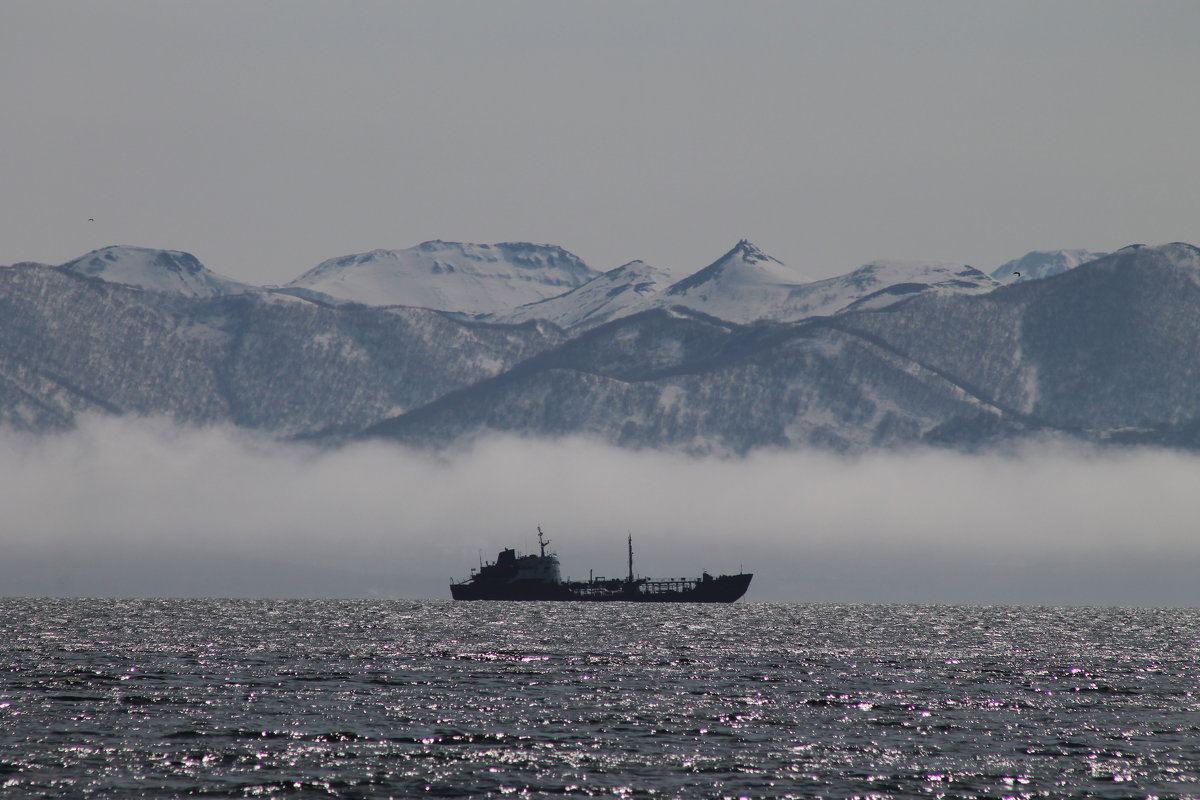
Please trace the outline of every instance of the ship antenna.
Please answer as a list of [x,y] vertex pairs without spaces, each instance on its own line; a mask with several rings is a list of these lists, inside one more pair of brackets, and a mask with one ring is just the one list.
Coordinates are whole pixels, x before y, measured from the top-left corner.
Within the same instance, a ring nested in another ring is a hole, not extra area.
[[538,541],[539,543],[541,556],[545,557],[545,548],[550,542],[550,540],[544,538],[544,534],[539,524],[537,528],[538,534]]
[[627,531],[628,535],[628,582],[631,583],[634,581],[633,561],[633,553],[631,532]]

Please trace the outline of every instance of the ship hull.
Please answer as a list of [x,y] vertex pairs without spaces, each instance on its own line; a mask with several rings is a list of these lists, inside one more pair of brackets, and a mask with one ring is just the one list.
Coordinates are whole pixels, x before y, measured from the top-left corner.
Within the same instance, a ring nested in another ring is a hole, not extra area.
[[468,582],[451,585],[452,598],[456,600],[611,602],[706,603],[733,603],[747,592],[753,574],[736,574],[679,583],[650,581],[591,583],[566,582],[551,584],[528,581],[519,581],[490,585]]

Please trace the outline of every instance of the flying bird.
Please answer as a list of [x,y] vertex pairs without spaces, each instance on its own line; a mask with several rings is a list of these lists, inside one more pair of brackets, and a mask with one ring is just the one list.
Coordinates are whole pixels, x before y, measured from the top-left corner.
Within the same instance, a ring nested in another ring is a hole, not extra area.
[[94,222],[94,218],[89,218],[88,221],[90,222]]
[[1014,272],[1013,274],[1018,277],[1021,277],[1021,273],[1019,272]]

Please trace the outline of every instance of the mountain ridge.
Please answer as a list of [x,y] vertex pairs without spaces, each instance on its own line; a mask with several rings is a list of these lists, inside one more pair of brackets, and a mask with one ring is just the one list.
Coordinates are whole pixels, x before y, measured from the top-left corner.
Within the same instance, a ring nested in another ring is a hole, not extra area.
[[[495,434],[536,437],[583,436],[625,447],[740,456],[761,448],[815,448],[850,453],[925,445],[971,449],[1035,436],[1200,448],[1200,248],[1178,242],[1155,246],[1133,245],[1039,280],[999,282],[964,264],[878,261],[840,277],[790,286],[770,296],[798,318],[726,318],[679,303],[663,293],[664,273],[639,261],[626,264],[536,306],[555,307],[561,326],[533,313],[527,321],[473,319],[459,312],[314,300],[283,289],[198,296],[185,287],[166,290],[114,282],[110,259],[92,277],[75,268],[30,264],[0,268],[0,424],[37,433],[70,428],[80,414],[159,415],[190,425],[229,424],[283,438],[300,437],[332,444],[365,435],[436,449]],[[197,267],[175,255],[153,268],[168,276]],[[743,246],[734,258],[777,268]],[[566,318],[593,308],[595,319]],[[133,253],[153,267],[157,257]]]
[[355,431],[382,417],[421,405],[451,390],[500,372],[563,338],[557,329],[542,323],[500,327],[464,322],[428,309],[333,307],[284,295],[253,293],[205,298],[158,292],[91,278],[53,267],[11,267],[0,271],[0,421],[14,429],[40,431],[69,428],[79,413],[163,415],[185,424],[228,423],[285,437],[330,429]]
[[580,330],[650,308],[679,305],[745,324],[759,320],[794,321],[807,316],[837,313],[848,308],[877,307],[923,291],[987,291],[999,284],[1032,278],[1004,271],[1012,264],[1053,261],[1046,269],[1053,275],[1082,263],[1088,251],[1043,251],[1030,253],[993,271],[995,283],[969,266],[947,262],[882,259],[841,275],[813,281],[743,239],[717,260],[682,279],[637,260],[602,274],[559,246],[514,242],[485,245],[431,240],[403,250],[379,249],[328,259],[283,286],[256,286],[235,281],[210,270],[187,252],[128,246],[108,246],[59,266],[82,275],[154,290],[194,296],[214,296],[247,292],[286,294],[330,305],[406,306],[431,308],[482,321],[509,323],[541,318],[567,328]]
[[[397,417],[373,427],[368,432],[426,446],[493,433],[528,435],[591,435],[621,446],[675,447],[686,451],[742,454],[758,446],[811,446],[847,451],[922,443],[959,446],[1028,435],[1066,436],[1094,441],[1127,441],[1141,430],[1143,437],[1190,447],[1187,432],[1200,425],[1200,378],[1168,367],[1200,358],[1200,250],[1184,243],[1150,248],[1129,248],[1049,280],[1004,286],[987,293],[922,294],[885,308],[856,311],[789,324],[729,325],[707,333],[713,340],[692,354],[685,345],[696,338],[660,316],[637,315],[610,323],[542,353],[508,373],[417,410],[413,418]],[[538,373],[557,389],[559,405],[592,410],[570,425],[561,413],[553,425],[540,425],[528,400],[539,384]],[[694,408],[686,421],[667,411],[698,392],[727,399]],[[677,357],[638,372],[634,360],[658,353]],[[617,343],[587,348],[604,337]],[[658,408],[665,418],[651,425]]]
[[468,314],[495,314],[523,304],[551,298],[585,283],[599,274],[571,253],[558,246],[525,243],[473,244],[431,240],[403,250],[375,250],[326,260],[287,284],[284,288],[312,290],[341,300],[376,305],[407,305]]
[[1081,249],[1071,250],[1032,251],[1021,257],[1001,265],[990,273],[992,277],[1002,282],[1008,282],[1014,279],[1022,281],[1035,280],[1053,276],[1108,255],[1108,253],[1088,251]]
[[208,269],[192,253],[131,246],[108,246],[91,252],[60,265],[60,269],[84,276],[164,292],[171,292],[196,297],[207,297],[259,290],[259,288],[220,275]]

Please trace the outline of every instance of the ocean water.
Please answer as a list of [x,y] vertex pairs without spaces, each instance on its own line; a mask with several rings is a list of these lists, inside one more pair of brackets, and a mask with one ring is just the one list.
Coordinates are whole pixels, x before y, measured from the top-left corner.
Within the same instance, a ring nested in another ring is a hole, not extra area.
[[536,603],[182,600],[44,600],[0,599],[0,797],[712,797],[1112,797],[1200,797],[1200,610],[738,604],[726,606]]

